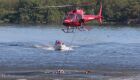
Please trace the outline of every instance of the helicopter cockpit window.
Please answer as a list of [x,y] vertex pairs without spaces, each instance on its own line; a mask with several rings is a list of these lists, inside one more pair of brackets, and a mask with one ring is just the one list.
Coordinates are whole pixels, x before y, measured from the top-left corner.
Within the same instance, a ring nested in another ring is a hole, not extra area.
[[68,18],[73,19],[77,19],[78,20],[82,19],[82,15],[78,14],[69,14]]
[[82,19],[82,15],[78,14],[76,16],[77,20],[81,20]]
[[75,15],[73,14],[69,14],[69,16],[67,16],[71,19],[74,19]]

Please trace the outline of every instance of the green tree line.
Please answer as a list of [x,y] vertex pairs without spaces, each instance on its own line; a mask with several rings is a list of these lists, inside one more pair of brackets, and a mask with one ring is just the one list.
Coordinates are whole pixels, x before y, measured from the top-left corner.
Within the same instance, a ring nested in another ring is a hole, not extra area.
[[[46,6],[56,6],[74,4],[78,4],[86,2],[93,3],[93,5],[91,6],[83,6],[79,8],[83,8],[85,10],[86,14],[97,14],[100,6],[99,1],[101,0],[0,0],[0,23],[9,23],[26,24],[30,24],[34,23],[41,24],[61,24],[64,17],[67,12],[75,8],[73,7],[68,7],[62,8],[52,7],[50,8]],[[124,23],[128,24],[135,23],[139,23],[140,19],[140,0],[102,0],[103,8],[103,12],[104,22],[109,23],[113,22],[118,23]]]

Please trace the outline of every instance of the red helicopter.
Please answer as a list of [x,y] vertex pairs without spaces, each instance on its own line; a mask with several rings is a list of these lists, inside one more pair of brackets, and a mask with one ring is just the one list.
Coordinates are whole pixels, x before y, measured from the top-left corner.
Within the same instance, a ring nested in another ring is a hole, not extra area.
[[100,23],[98,24],[102,24],[102,18],[103,20],[102,11],[102,4],[100,1],[100,9],[97,15],[89,14],[88,15],[86,14],[85,13],[83,9],[76,9],[69,12],[67,14],[63,21],[63,26],[64,24],[65,28],[61,30],[66,33],[70,33],[74,32],[75,29],[77,29],[81,31],[90,30],[84,26],[87,22],[94,20],[96,20]]
[[[89,30],[89,28],[85,27],[85,24],[90,21],[95,20],[96,20],[100,23],[98,24],[102,24],[103,20],[102,11],[102,0],[100,0],[100,7],[99,11],[97,15],[89,14],[85,14],[85,11],[82,9],[75,9],[71,11],[68,12],[63,21],[63,25],[66,27],[61,30],[66,33],[71,33],[75,31],[77,29],[81,31]],[[64,8],[70,7],[85,6],[91,6],[94,4],[87,2],[80,4],[68,5],[54,6],[47,6],[42,8]],[[35,7],[37,8],[41,8],[42,7]],[[98,4],[97,0],[95,0],[97,2]]]

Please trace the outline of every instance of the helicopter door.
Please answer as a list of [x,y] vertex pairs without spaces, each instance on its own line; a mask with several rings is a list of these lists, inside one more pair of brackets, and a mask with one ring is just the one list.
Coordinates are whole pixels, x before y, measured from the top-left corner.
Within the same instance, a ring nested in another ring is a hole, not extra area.
[[78,22],[82,19],[82,15],[78,14],[71,14],[70,16],[72,21],[74,22]]
[[76,21],[76,15],[74,14],[70,14],[69,16],[73,23],[74,22]]
[[78,21],[82,19],[82,15],[78,14],[77,13],[76,17]]
[[69,14],[67,18],[68,19],[72,20],[72,22],[78,22],[82,19],[82,15],[78,14]]

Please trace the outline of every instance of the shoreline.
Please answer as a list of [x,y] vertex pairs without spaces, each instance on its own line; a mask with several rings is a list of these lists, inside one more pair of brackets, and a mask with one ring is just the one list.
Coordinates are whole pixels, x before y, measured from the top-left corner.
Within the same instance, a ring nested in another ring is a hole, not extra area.
[[[4,24],[0,24],[0,26],[15,26],[15,24],[17,28],[17,26],[24,27],[37,26],[45,27],[48,26],[54,27],[55,26],[64,26],[61,24],[35,24],[37,23],[33,24],[23,24],[9,23],[2,23]],[[113,27],[111,26],[115,27],[113,26],[118,27],[126,27],[124,26],[131,27],[140,27],[140,24],[128,24],[116,23],[110,24],[108,23],[100,25],[92,23],[90,24],[85,25],[88,26],[100,26],[104,27],[108,26],[106,27],[110,26]]]

